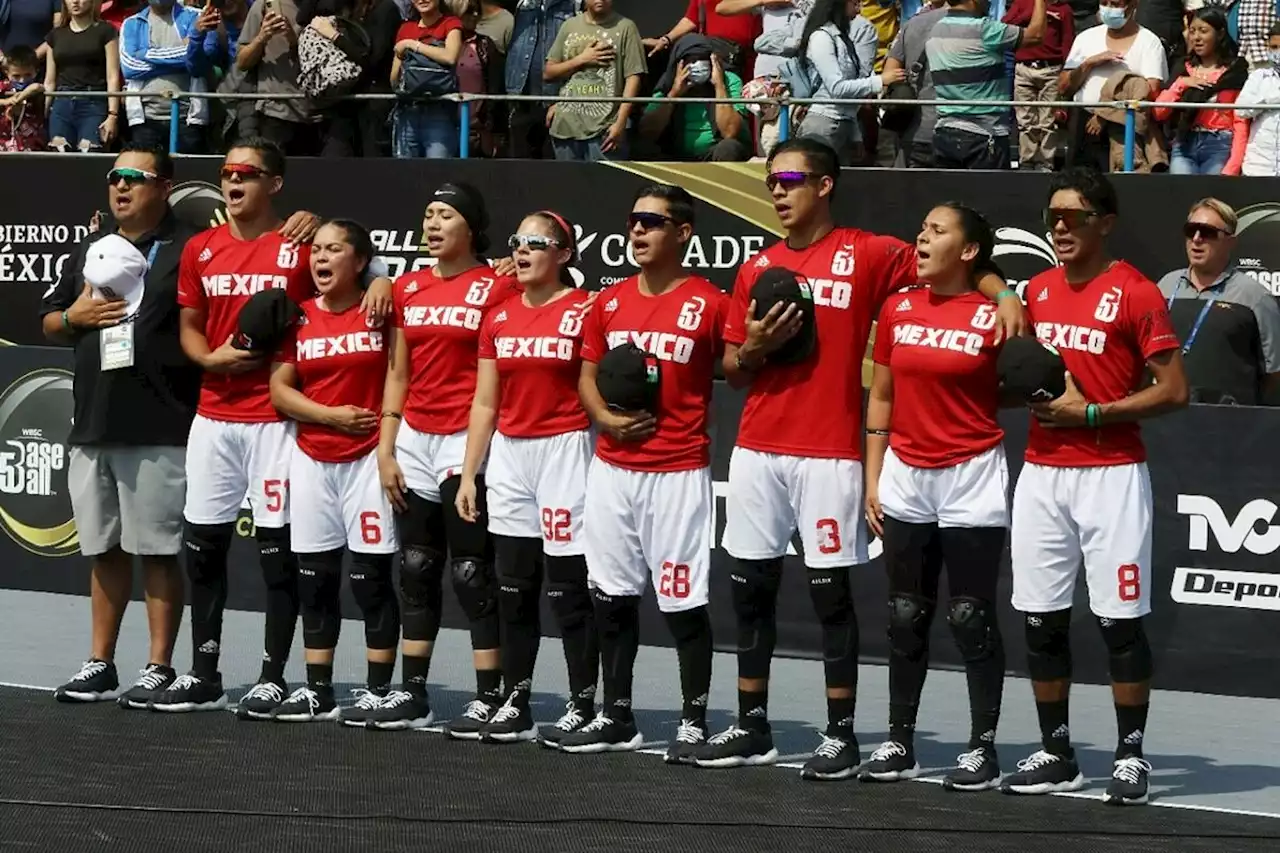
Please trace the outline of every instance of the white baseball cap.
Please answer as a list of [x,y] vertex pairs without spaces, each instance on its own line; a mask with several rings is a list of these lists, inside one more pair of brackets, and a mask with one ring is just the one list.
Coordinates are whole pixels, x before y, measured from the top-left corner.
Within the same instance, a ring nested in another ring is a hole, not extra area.
[[143,298],[145,286],[144,278],[148,270],[147,260],[134,244],[117,234],[109,234],[92,243],[87,251],[83,269],[83,278],[91,287],[96,298],[118,298],[126,300],[126,316],[133,316],[137,311]]

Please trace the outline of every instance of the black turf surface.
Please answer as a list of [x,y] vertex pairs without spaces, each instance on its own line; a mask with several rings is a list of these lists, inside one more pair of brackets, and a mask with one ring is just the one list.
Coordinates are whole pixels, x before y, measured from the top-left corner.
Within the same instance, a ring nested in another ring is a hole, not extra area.
[[749,851],[760,850],[1031,851],[1280,851],[1280,820],[1158,808],[1108,808],[1093,800],[948,794],[935,785],[906,783],[890,786],[803,783],[795,771],[773,768],[715,772],[665,766],[655,755],[570,756],[551,753],[529,744],[503,747],[449,742],[437,734],[363,732],[329,724],[297,725],[237,722],[230,714],[166,715],[57,704],[46,694],[0,688],[0,850],[277,851],[421,850],[516,851]]

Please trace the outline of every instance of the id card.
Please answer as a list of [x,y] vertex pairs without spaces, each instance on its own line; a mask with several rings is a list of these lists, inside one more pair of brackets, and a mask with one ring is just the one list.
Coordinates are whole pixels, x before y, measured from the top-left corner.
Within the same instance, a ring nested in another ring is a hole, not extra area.
[[100,367],[102,371],[115,370],[134,366],[134,353],[133,330],[134,324],[126,322],[118,325],[103,329],[99,334],[100,340]]

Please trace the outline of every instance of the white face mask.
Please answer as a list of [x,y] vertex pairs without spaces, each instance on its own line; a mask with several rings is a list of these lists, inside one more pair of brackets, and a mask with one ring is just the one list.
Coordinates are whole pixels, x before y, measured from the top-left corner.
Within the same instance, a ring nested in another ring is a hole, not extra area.
[[710,81],[711,73],[711,64],[710,60],[701,60],[690,63],[687,67],[689,81],[691,85],[701,85]]

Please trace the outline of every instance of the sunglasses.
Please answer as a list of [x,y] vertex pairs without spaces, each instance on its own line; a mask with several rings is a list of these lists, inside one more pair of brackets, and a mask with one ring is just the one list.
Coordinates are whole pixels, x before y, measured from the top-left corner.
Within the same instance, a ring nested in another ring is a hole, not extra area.
[[1183,233],[1186,239],[1193,240],[1198,237],[1203,241],[1212,242],[1228,234],[1225,230],[1204,223],[1186,222],[1183,227]]
[[816,175],[812,173],[793,171],[785,171],[768,174],[765,181],[767,187],[771,192],[780,185],[786,191],[790,191],[804,184]]
[[675,223],[671,217],[653,212],[633,212],[628,217],[628,231],[638,227],[644,232],[663,228],[669,223]]
[[1083,227],[1092,219],[1099,215],[1096,211],[1076,209],[1057,209],[1049,208],[1044,211],[1044,223],[1049,229],[1053,229],[1060,223],[1064,223],[1068,229],[1073,230]]
[[523,247],[533,251],[539,251],[559,248],[560,244],[556,239],[542,235],[515,234],[509,237],[507,243],[509,249],[514,250]]
[[249,164],[227,164],[222,167],[219,173],[221,179],[229,181],[233,176],[238,176],[245,180],[254,180],[268,176],[270,173],[263,169]]
[[158,175],[148,171],[131,168],[123,167],[114,168],[107,173],[107,183],[113,185],[123,181],[130,186],[134,186],[148,182],[158,180]]

